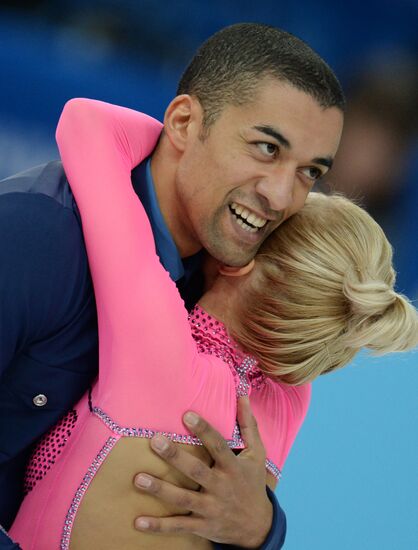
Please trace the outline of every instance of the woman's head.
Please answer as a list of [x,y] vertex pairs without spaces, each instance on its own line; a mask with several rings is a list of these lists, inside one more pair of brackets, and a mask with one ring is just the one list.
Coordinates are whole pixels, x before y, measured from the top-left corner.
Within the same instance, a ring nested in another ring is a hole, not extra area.
[[418,314],[408,300],[394,291],[395,274],[392,264],[392,249],[379,225],[362,209],[342,196],[327,196],[317,193],[311,193],[304,208],[288,220],[265,241],[256,257],[256,269],[239,302],[236,320],[232,332],[239,343],[257,356],[264,371],[288,384],[301,384],[347,364],[363,346],[379,354],[410,349],[418,344]]

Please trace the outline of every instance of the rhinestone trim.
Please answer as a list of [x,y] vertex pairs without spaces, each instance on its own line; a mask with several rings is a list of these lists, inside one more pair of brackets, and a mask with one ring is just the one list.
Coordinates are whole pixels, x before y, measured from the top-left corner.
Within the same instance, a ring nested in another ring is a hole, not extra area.
[[196,445],[203,445],[200,439],[194,436],[161,431],[161,432],[155,430],[137,427],[133,428],[122,427],[119,425],[108,415],[101,409],[99,407],[93,406],[92,412],[101,419],[110,430],[119,436],[130,437],[136,437],[151,438],[158,433],[170,439],[175,442]]
[[278,481],[280,480],[282,476],[282,472],[281,471],[276,464],[271,461],[270,459],[266,459],[266,468]]
[[[159,431],[145,428],[135,427],[122,427],[114,421],[111,417],[98,407],[94,406],[92,412],[113,432],[119,436],[126,437],[136,437],[151,438],[158,433],[175,442],[179,443],[202,446],[203,444],[201,440],[195,436],[164,431]],[[226,440],[229,447],[233,449],[241,449],[246,447],[241,435],[238,423],[236,421],[231,438]],[[266,467],[277,479],[280,475],[280,469],[270,460],[266,460]]]
[[61,539],[60,550],[69,550],[71,533],[75,516],[83,496],[100,466],[115,444],[118,438],[109,437],[104,445],[95,458],[84,476],[82,481],[77,490],[65,518],[62,536]]

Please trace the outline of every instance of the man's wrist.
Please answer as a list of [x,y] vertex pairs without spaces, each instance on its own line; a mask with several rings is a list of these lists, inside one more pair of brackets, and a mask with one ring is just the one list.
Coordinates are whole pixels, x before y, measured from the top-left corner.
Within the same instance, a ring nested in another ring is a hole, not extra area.
[[263,522],[258,528],[253,538],[247,538],[244,545],[241,547],[250,550],[256,550],[260,549],[268,537],[272,527],[273,519],[273,505],[270,499],[268,498],[262,514]]
[[250,548],[260,550],[280,550],[284,545],[286,533],[286,517],[273,491],[268,487],[266,487],[268,498],[271,506],[272,514],[268,529],[265,538],[261,540],[259,546],[233,546],[217,544],[213,547],[217,550],[240,550],[245,548],[250,549]]
[[252,541],[248,538],[239,545],[232,545],[217,543],[213,543],[213,548],[217,550],[280,550],[284,543],[286,528],[286,517],[277,500],[273,491],[266,487],[267,491],[268,503],[265,516],[265,528],[261,527],[257,533],[256,537]]
[[286,533],[286,516],[272,490],[268,486],[266,487],[267,495],[272,506],[273,514],[271,525],[271,527],[265,539],[259,549],[260,550],[280,550],[284,545]]

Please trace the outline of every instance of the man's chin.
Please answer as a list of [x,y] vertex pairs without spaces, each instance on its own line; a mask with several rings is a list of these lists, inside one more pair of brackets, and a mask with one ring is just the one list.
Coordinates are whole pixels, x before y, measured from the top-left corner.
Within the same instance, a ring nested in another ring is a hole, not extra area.
[[216,259],[220,264],[230,267],[242,267],[246,265],[253,259],[257,252],[258,247],[244,252],[242,249],[236,250],[225,250],[225,248],[219,249],[214,248],[213,250],[207,249],[210,255]]
[[249,233],[237,226],[236,222],[232,222],[230,214],[228,215],[220,231],[219,225],[217,230],[213,232],[212,237],[208,239],[204,246],[211,256],[224,265],[232,267],[242,267],[248,264],[255,256],[265,237],[260,234],[257,235]]

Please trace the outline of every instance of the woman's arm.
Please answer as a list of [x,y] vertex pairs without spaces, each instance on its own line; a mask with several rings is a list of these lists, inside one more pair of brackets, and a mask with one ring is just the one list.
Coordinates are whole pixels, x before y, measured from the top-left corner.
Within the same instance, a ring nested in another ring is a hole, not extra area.
[[[130,170],[153,151],[162,126],[146,115],[127,109],[92,100],[76,99],[66,104],[57,128],[57,140],[65,170],[80,211],[97,303],[99,326],[100,377],[99,390],[104,394],[111,386],[113,395],[119,395],[118,409],[120,422],[128,422],[133,402],[137,401],[138,383],[142,389],[141,424],[159,429],[157,420],[164,422],[163,415],[157,415],[154,388],[158,387],[159,402],[164,395],[170,398],[170,410],[179,410],[179,422],[181,426],[180,414],[188,405],[188,397],[192,397],[191,376],[197,349],[192,338],[185,308],[174,284],[159,262],[150,225],[146,214],[132,187]],[[173,395],[173,387],[183,390]]]

